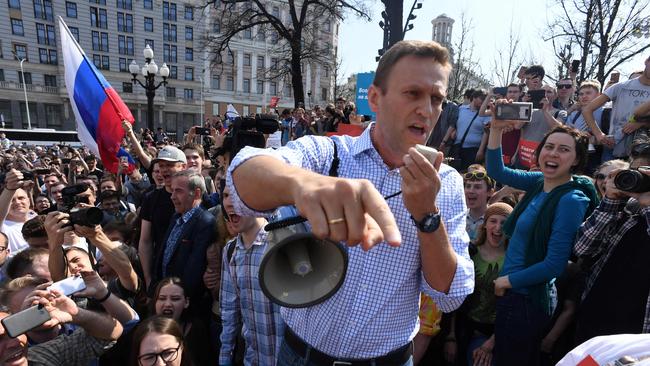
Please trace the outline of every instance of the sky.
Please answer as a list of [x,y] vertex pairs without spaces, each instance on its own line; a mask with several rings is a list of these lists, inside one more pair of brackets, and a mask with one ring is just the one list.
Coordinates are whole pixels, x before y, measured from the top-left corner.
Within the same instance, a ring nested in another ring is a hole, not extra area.
[[[555,0],[503,0],[495,1],[473,0],[419,0],[423,5],[421,9],[413,11],[417,18],[412,21],[414,29],[406,33],[405,39],[432,40],[432,27],[431,20],[443,13],[455,20],[452,36],[452,43],[460,36],[461,24],[461,14],[465,13],[466,19],[471,19],[473,26],[469,35],[474,42],[474,60],[481,66],[481,70],[490,80],[495,56],[495,49],[506,45],[511,24],[515,32],[520,34],[522,51],[527,59],[533,57],[546,68],[548,74],[552,74],[556,70],[556,62],[550,42],[545,42],[542,38],[546,31],[547,17],[553,17],[553,11],[549,11],[555,4]],[[371,11],[372,21],[368,21],[349,15],[340,26],[339,37],[339,48],[342,61],[341,73],[346,76],[360,72],[374,71],[377,65],[375,58],[383,40],[383,32],[377,24],[381,19],[380,13],[385,8],[380,1],[370,0],[368,2],[372,7]],[[643,63],[645,55],[641,55],[620,68],[624,80],[632,71],[643,67]],[[404,0],[404,19],[408,14],[414,0]],[[639,40],[649,42],[643,38]]]

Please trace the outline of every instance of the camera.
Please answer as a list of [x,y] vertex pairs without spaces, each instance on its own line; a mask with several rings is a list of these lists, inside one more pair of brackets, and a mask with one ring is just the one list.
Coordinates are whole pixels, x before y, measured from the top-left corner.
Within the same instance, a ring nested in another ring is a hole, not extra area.
[[211,131],[210,132],[210,128],[196,127],[195,128],[195,132],[198,136],[199,135],[209,136]]
[[280,123],[275,115],[265,114],[256,114],[255,117],[237,117],[232,123],[226,134],[222,147],[224,152],[229,152],[231,160],[244,146],[250,146],[260,148],[266,148],[265,134],[269,135],[275,133],[279,128]]
[[616,188],[622,191],[636,193],[641,193],[650,191],[650,177],[634,169],[628,169],[620,172],[615,176],[614,183]]
[[66,187],[61,191],[62,195],[63,205],[60,209],[61,212],[65,212],[69,214],[70,225],[79,225],[91,227],[100,224],[103,220],[103,213],[100,209],[95,207],[79,208],[74,207],[80,203],[89,204],[89,201],[87,197],[79,197],[78,194],[85,192],[91,187],[86,184],[83,183],[67,187]]
[[511,103],[498,104],[496,107],[495,119],[500,120],[510,120],[529,121],[531,120],[533,105],[532,103],[518,102]]

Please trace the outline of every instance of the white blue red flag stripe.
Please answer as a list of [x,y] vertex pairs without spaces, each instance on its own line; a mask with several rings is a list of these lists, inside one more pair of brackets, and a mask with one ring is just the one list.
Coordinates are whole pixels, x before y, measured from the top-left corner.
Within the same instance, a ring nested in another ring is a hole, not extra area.
[[100,157],[105,168],[112,173],[117,173],[119,162],[119,157],[126,156],[129,162],[129,170],[135,167],[133,158],[120,146],[125,134],[121,124],[122,119],[134,124],[134,118],[131,112],[116,92],[88,58],[74,38],[63,20],[59,17],[61,40],[65,73],[65,83],[76,120],[80,141],[94,154]]

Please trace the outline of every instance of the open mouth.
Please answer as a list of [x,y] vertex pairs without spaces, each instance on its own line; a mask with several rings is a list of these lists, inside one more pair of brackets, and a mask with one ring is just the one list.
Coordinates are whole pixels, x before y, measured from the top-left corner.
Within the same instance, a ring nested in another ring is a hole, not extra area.
[[409,132],[415,136],[416,137],[424,139],[426,136],[426,130],[424,126],[417,124],[416,125],[412,125],[408,127]]
[[554,171],[558,169],[559,166],[560,165],[554,162],[550,162],[550,161],[544,164],[545,169],[548,171]]
[[174,312],[173,311],[172,309],[163,309],[161,313],[164,316],[169,317],[173,317]]
[[228,213],[229,221],[233,224],[237,224],[240,222],[241,218],[242,217],[234,213]]

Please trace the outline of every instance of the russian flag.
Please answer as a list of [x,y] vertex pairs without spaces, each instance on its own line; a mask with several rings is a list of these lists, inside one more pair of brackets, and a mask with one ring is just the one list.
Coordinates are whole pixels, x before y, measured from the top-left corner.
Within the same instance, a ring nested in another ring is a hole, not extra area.
[[79,139],[94,154],[100,157],[105,169],[112,173],[117,173],[121,156],[127,156],[129,163],[129,171],[135,168],[135,161],[121,146],[122,139],[126,136],[120,121],[126,120],[133,124],[134,118],[131,112],[116,92],[88,58],[70,32],[63,19],[59,17],[61,40],[65,74],[65,83],[76,120]]

